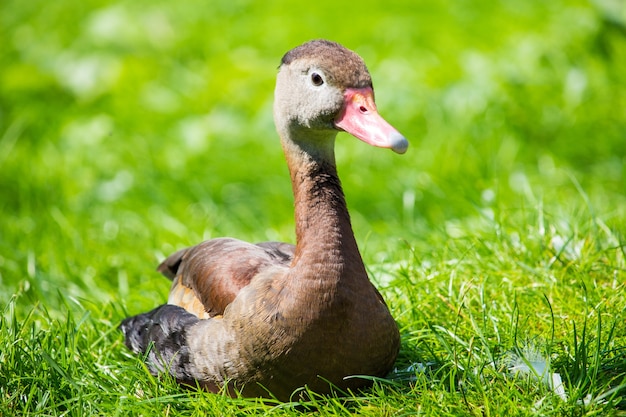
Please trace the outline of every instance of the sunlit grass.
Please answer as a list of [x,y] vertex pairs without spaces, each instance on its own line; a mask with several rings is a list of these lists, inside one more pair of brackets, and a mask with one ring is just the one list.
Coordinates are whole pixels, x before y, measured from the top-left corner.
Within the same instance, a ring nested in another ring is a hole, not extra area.
[[[456,4],[359,2],[359,8],[323,0],[305,9],[281,2],[144,3],[7,1],[0,16],[0,296],[0,415],[372,415],[492,416],[509,415],[625,416],[626,372],[626,247],[626,115],[624,11],[610,2],[556,1],[482,1]],[[294,239],[291,187],[271,116],[274,76],[282,53],[299,43],[319,36],[339,41],[363,55],[373,75],[379,111],[411,140],[409,151],[403,157],[369,147],[341,133],[337,142],[337,160],[357,238],[372,278],[386,298],[402,332],[402,347],[395,371],[364,392],[320,396],[310,392],[310,401],[286,403],[227,397],[181,388],[168,377],[153,378],[140,360],[125,349],[117,325],[126,316],[151,309],[165,301],[169,283],[153,270],[159,260],[173,251],[211,237],[227,235],[251,241]],[[554,373],[562,379],[562,393],[549,383]]]

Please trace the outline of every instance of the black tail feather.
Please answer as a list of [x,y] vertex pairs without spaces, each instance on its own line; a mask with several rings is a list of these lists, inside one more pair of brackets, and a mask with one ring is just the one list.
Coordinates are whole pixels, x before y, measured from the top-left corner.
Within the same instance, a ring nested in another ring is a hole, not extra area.
[[165,259],[157,268],[157,271],[161,272],[165,276],[171,280],[175,278],[178,273],[178,270],[183,260],[185,255],[189,250],[191,248],[185,248],[180,250],[179,250]]
[[168,371],[180,381],[188,382],[192,381],[189,351],[186,338],[187,329],[199,322],[198,318],[181,307],[165,304],[149,312],[125,319],[119,326],[120,330],[124,333],[126,346],[135,353],[148,353],[147,364],[151,372],[156,375],[160,372]]

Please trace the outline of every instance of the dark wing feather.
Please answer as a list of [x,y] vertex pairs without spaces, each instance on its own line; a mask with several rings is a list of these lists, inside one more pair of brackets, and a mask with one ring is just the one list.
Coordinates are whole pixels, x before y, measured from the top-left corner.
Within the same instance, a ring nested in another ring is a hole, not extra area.
[[152,311],[125,319],[119,327],[125,335],[125,345],[135,353],[146,353],[153,343],[155,348],[149,350],[147,364],[151,372],[155,375],[159,372],[168,371],[180,381],[189,383],[193,380],[186,337],[188,329],[199,321],[197,317],[180,307],[171,305],[162,305]]
[[263,248],[267,253],[269,255],[275,259],[286,265],[290,264],[294,256],[295,252],[295,245],[282,242],[277,242],[271,241],[269,242],[265,242],[257,243],[256,246]]
[[[159,265],[158,270],[174,281],[168,303],[179,305],[201,317],[206,314],[210,317],[223,314],[224,310],[234,299],[242,288],[248,285],[252,279],[266,268],[278,265],[289,266],[296,250],[294,245],[278,242],[264,242],[256,245],[229,238],[219,238],[210,240],[189,248],[178,251],[166,259]],[[200,305],[205,311],[198,311]]]

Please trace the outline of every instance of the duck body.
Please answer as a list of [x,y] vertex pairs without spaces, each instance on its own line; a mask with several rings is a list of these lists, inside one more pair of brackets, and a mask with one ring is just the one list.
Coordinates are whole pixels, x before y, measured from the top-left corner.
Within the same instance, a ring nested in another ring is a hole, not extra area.
[[409,143],[379,116],[375,108],[369,73],[357,55],[337,44],[327,41],[311,41],[288,52],[282,60],[275,95],[275,120],[289,167],[295,200],[296,245],[274,242],[252,244],[229,238],[213,239],[175,253],[159,265],[159,270],[173,280],[168,303],[150,312],[126,319],[121,325],[128,348],[138,353],[148,352],[147,363],[152,373],[169,372],[182,383],[201,386],[213,392],[223,389],[234,395],[236,390],[247,396],[271,396],[288,401],[296,390],[305,386],[317,392],[329,392],[331,384],[343,389],[363,387],[371,381],[357,376],[384,376],[391,370],[399,349],[399,331],[384,300],[369,280],[355,240],[334,160],[334,140],[338,130],[344,130],[369,143],[403,153]]

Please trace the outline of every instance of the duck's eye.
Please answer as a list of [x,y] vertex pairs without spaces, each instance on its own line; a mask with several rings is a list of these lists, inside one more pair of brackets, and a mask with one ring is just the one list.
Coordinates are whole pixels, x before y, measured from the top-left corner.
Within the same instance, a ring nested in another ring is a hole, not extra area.
[[324,82],[322,76],[315,72],[314,71],[311,75],[311,79],[312,83],[316,86],[321,86]]

